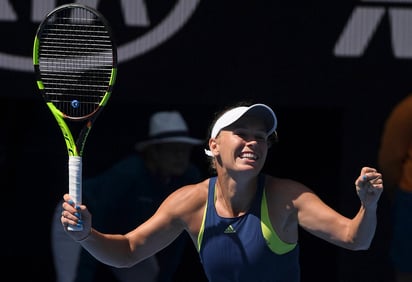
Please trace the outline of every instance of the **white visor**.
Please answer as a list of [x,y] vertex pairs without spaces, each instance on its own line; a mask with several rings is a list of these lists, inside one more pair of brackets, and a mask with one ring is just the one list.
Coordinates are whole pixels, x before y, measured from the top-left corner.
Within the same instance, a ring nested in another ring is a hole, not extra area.
[[[250,114],[254,116],[262,118],[263,121],[267,128],[267,136],[271,135],[276,130],[277,126],[277,119],[275,114],[271,108],[264,104],[255,104],[248,107],[244,106],[237,107],[230,110],[223,114],[215,123],[212,129],[210,138],[216,138],[220,131],[230,125],[234,123],[246,114]],[[206,155],[213,156],[209,150],[205,150]]]

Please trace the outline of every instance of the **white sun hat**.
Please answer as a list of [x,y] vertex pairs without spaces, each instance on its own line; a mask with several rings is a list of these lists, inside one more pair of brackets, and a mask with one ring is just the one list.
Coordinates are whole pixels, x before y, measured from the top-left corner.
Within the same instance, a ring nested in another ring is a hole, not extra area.
[[149,133],[147,139],[143,141],[136,143],[135,148],[139,151],[145,149],[148,145],[155,144],[175,142],[181,143],[185,143],[193,145],[199,145],[203,143],[203,141],[199,139],[195,138],[189,136],[189,132],[188,127],[186,123],[181,114],[177,111],[162,111],[153,114],[150,119],[149,129]]

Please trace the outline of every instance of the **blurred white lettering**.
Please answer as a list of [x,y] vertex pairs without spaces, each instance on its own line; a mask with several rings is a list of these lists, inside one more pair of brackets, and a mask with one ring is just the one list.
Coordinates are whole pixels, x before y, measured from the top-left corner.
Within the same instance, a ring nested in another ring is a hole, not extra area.
[[[122,18],[118,20],[128,27],[145,28],[145,33],[127,42],[124,42],[118,46],[118,62],[121,63],[132,59],[144,54],[162,44],[182,28],[187,22],[198,6],[201,0],[178,0],[165,17],[156,23],[152,23],[149,16],[151,13],[156,14],[156,10],[148,12],[148,8],[144,0],[121,0],[117,2],[121,9]],[[0,53],[0,68],[28,72],[32,72],[33,68],[32,54],[27,54],[23,56],[19,54]],[[31,6],[30,19],[34,24],[40,23],[46,16],[50,12],[56,7],[57,0],[31,0],[31,5],[24,4],[28,10]],[[18,15],[10,1],[0,0],[0,22],[16,22],[17,25],[19,21]],[[99,7],[100,0],[79,0],[74,2],[79,4],[83,4],[96,9]],[[106,11],[101,11],[104,15]],[[116,34],[116,30],[112,31]]]
[[[390,30],[390,41],[394,57],[412,59],[412,8],[406,7],[393,7],[393,3],[400,3],[404,4],[412,3],[412,0],[390,1],[377,0],[373,6],[364,5],[355,7],[335,45],[333,52],[336,57],[361,57],[365,52],[378,27],[381,23],[385,15],[388,15]],[[377,1],[379,3],[391,4],[392,7],[376,6]],[[373,2],[366,0],[362,2]]]

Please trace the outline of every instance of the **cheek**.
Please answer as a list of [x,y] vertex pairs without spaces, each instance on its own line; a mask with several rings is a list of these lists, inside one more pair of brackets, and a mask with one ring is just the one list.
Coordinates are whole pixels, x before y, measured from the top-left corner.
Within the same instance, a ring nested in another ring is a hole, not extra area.
[[234,135],[231,136],[226,139],[226,143],[231,145],[232,146],[237,146],[246,144],[246,141],[238,136]]
[[234,135],[232,136],[225,136],[225,138],[221,138],[215,142],[212,143],[212,149],[216,149],[217,150],[219,154],[232,154],[233,151],[239,151],[243,150],[243,149],[246,144],[246,142],[242,139]]
[[263,144],[262,142],[259,146],[260,154],[266,158],[268,151],[269,148],[269,144],[265,142]]
[[263,142],[259,142],[259,147],[263,149],[261,150],[267,151],[270,147],[271,146],[270,142],[266,141],[261,141]]

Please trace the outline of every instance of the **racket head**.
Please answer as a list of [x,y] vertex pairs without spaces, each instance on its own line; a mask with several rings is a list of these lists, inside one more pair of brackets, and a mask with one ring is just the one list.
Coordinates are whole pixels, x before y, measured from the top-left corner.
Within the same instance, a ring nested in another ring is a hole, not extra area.
[[60,6],[51,11],[40,24],[36,32],[33,50],[33,61],[38,87],[43,97],[54,115],[58,115],[65,119],[74,120],[82,120],[89,119],[105,106],[112,92],[117,73],[117,50],[111,28],[104,16],[96,10],[85,5],[72,3]]

